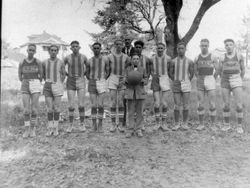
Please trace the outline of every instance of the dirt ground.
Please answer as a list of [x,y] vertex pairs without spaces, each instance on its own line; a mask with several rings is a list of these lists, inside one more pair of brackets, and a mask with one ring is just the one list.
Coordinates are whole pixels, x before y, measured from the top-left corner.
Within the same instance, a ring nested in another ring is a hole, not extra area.
[[225,133],[218,131],[207,130],[200,132],[194,130],[171,132],[154,132],[152,124],[149,122],[146,126],[146,131],[143,138],[132,137],[131,139],[127,139],[124,134],[117,132],[113,134],[108,132],[110,121],[105,119],[105,133],[81,133],[75,132],[67,135],[63,130],[66,124],[61,124],[60,135],[56,138],[48,138],[44,136],[46,128],[42,125],[38,131],[38,138],[26,139],[21,138],[22,128],[13,127],[7,131],[2,129],[1,133],[0,174],[0,187],[23,187],[27,188],[44,187],[56,187],[69,188],[73,187],[100,188],[118,188],[185,188],[250,188],[250,133],[239,135],[234,132]]

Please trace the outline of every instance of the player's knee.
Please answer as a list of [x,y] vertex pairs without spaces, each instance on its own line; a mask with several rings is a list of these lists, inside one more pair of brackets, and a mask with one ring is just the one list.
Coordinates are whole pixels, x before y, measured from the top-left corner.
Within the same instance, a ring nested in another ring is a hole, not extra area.
[[226,105],[224,105],[223,111],[225,112],[229,112],[230,111],[230,107],[227,103]]
[[184,104],[183,106],[183,110],[187,110],[189,107],[189,105],[188,104]]
[[236,111],[239,113],[243,112],[243,110],[242,105],[238,106],[237,104]]
[[180,110],[181,109],[181,105],[175,105],[174,109],[176,110]]
[[198,108],[196,109],[199,111],[203,111],[204,109],[204,108],[203,104],[199,104]]
[[28,114],[31,113],[29,109],[30,108],[25,108],[24,110],[24,114]]

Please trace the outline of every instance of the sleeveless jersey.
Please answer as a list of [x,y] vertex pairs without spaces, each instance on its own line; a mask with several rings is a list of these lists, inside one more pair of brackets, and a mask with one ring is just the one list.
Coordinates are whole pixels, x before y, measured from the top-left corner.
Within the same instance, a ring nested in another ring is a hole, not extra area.
[[212,54],[211,53],[205,57],[201,56],[201,53],[198,57],[196,63],[197,65],[198,75],[204,76],[209,75],[213,75],[214,69],[214,63],[212,58]]
[[111,70],[111,73],[115,75],[119,75],[120,76],[125,74],[125,69],[129,62],[129,58],[126,54],[122,53],[119,55],[113,54],[113,53],[108,56],[108,57]]
[[61,81],[61,76],[64,76],[65,72],[65,69],[64,64],[60,59],[56,58],[55,61],[48,59],[45,62],[44,60],[43,66],[45,78],[44,78],[46,82],[56,82]]
[[98,57],[100,58],[91,57],[93,58],[89,59],[88,64],[88,70],[89,78],[91,79],[95,79],[95,80],[103,78],[105,78],[106,72],[105,67],[106,69],[106,65],[108,62],[107,58],[103,56]]
[[164,75],[168,75],[168,64],[170,60],[170,57],[166,55],[164,55],[161,57],[160,57],[157,55],[155,55],[152,59],[153,64],[153,68],[152,73],[160,76]]
[[239,74],[241,69],[240,68],[240,63],[239,59],[237,55],[237,53],[235,53],[235,55],[231,58],[229,58],[225,53],[224,60],[222,60],[222,73],[225,74],[229,75],[234,74]]
[[185,57],[184,59],[180,59],[179,57],[175,57],[177,58],[173,59],[174,67],[174,80],[179,80],[177,81],[185,80],[189,80],[189,64],[191,63],[191,59],[190,61],[189,59]]
[[25,58],[21,64],[20,62],[19,69],[19,75],[21,79],[41,79],[42,77],[41,72],[42,74],[41,66],[38,62],[36,58],[34,58],[32,62],[28,63],[26,59]]
[[66,57],[64,61],[65,65],[67,64],[68,66],[68,76],[71,77],[75,77],[75,78],[79,77],[83,77],[85,73],[86,69],[87,60],[86,56],[85,56],[82,54],[77,55],[71,54]]

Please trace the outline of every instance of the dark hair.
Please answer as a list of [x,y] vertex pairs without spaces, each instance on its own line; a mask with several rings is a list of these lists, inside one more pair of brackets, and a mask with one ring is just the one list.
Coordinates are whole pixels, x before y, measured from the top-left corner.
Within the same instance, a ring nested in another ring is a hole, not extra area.
[[144,42],[140,40],[134,42],[134,46],[139,45],[143,47],[144,47]]
[[69,44],[71,45],[75,44],[80,45],[79,41],[73,40],[75,41],[73,41]]
[[224,40],[224,44],[228,42],[232,42],[234,44],[235,43],[233,39],[229,38]]
[[121,41],[123,44],[123,40],[120,38],[116,38],[118,39],[115,39],[114,43],[115,45],[117,41]]
[[179,43],[178,41],[177,47],[183,45],[185,47],[186,47],[186,43],[182,41],[180,41]]
[[32,46],[35,47],[36,50],[36,44],[32,43],[29,43],[27,47],[28,47],[28,48]]
[[96,45],[99,45],[101,48],[101,43],[97,42],[96,42],[92,44],[92,47]]
[[205,42],[209,43],[209,40],[205,38],[203,40],[202,38],[200,42]]
[[157,45],[155,46],[162,45],[165,47],[167,46],[162,42],[159,42],[155,44]]
[[50,50],[52,47],[56,47],[59,52],[59,46],[55,44],[51,44],[48,49]]
[[131,59],[133,56],[139,56],[140,58],[140,54],[135,51],[135,53],[134,51],[131,55]]

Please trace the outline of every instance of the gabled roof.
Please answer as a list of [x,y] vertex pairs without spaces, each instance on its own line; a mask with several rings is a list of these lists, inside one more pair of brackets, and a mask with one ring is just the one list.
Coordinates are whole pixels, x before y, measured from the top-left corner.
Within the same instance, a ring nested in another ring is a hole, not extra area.
[[28,36],[29,40],[29,42],[24,44],[25,45],[21,45],[21,47],[28,45],[29,43],[40,44],[44,44],[49,45],[54,44],[66,46],[69,46],[69,44],[64,41],[59,37],[55,35],[47,33],[46,31],[42,31],[44,32],[41,34],[35,34]]

